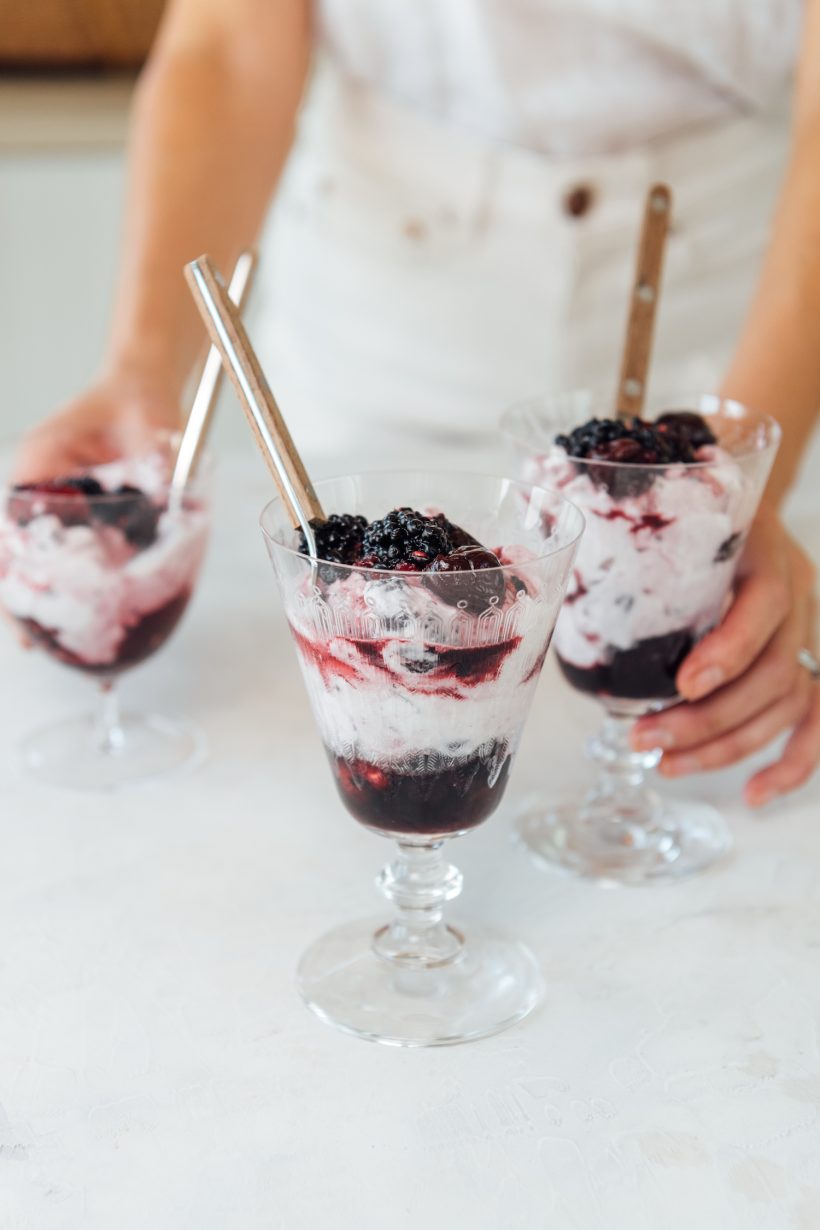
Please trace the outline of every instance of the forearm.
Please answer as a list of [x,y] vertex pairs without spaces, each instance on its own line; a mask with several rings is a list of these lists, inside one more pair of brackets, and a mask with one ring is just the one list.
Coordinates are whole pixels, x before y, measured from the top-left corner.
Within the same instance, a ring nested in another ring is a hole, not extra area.
[[724,392],[756,408],[772,413],[783,426],[783,439],[767,496],[778,503],[794,478],[805,443],[814,426],[820,406],[820,172],[820,124],[816,132],[805,132],[796,146],[791,170],[786,180],[771,245],[740,341],[724,382]]
[[129,154],[128,190],[120,276],[105,367],[118,378],[158,387],[172,399],[179,395],[202,342],[202,331],[182,275],[183,264],[206,250],[227,271],[241,248],[254,241],[288,150],[308,65],[309,39],[301,5],[282,0],[277,5],[278,38],[251,40],[198,40],[171,34],[161,41],[137,88]]
[[807,0],[803,52],[795,94],[794,134],[789,165],[776,214],[769,248],[741,338],[723,384],[723,392],[773,415],[783,426],[783,438],[767,493],[767,501],[776,505],[783,498],[796,474],[803,450],[820,413],[820,75],[817,58],[820,51],[820,0]]

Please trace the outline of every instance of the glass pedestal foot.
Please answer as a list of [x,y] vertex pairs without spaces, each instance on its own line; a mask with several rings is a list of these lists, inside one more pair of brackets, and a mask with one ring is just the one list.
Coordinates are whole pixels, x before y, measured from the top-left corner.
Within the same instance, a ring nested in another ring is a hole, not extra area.
[[494,1034],[521,1020],[538,1004],[544,991],[541,976],[534,958],[525,945],[470,927],[465,937],[456,926],[448,926],[454,955],[437,964],[416,964],[409,958],[390,959],[377,953],[376,948],[390,929],[384,918],[352,922],[325,934],[305,952],[298,969],[298,988],[307,1005],[323,1020],[351,1034],[390,1045],[411,1047],[455,1044]]
[[657,800],[648,823],[643,815],[640,823],[631,823],[628,816],[620,816],[580,803],[567,803],[551,806],[545,801],[528,803],[519,815],[515,835],[536,860],[546,866],[608,884],[643,885],[664,883],[704,871],[727,854],[731,846],[731,836],[724,820],[717,810],[700,802]]
[[67,719],[31,734],[22,742],[22,755],[28,771],[39,780],[51,785],[86,791],[107,791],[158,780],[192,767],[204,758],[207,744],[204,734],[194,725],[182,720],[155,715],[126,714],[117,717],[115,726],[102,726],[97,716]]

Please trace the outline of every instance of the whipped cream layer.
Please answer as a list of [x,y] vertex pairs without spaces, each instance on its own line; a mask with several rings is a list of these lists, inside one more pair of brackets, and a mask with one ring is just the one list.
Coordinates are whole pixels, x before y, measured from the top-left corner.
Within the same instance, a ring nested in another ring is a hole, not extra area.
[[427,773],[474,754],[489,755],[493,746],[501,752],[497,770],[516,745],[548,645],[552,608],[539,594],[524,566],[519,574],[527,587],[519,590],[508,580],[502,602],[478,617],[444,602],[431,591],[422,573],[408,583],[405,573],[368,579],[365,573],[354,572],[326,587],[320,596],[304,593],[289,606],[288,614],[311,703],[324,743],[333,755]]
[[560,656],[581,669],[607,663],[616,651],[629,649],[640,641],[687,629],[696,640],[718,622],[726,605],[739,551],[754,514],[757,494],[731,456],[716,446],[701,450],[702,466],[674,465],[657,472],[649,488],[639,493],[614,499],[606,487],[590,479],[584,463],[576,465],[557,444],[544,454],[527,458],[522,471],[526,481],[557,489],[585,513],[586,522],[567,596],[557,624],[554,643]]
[[[142,550],[132,546],[118,528],[90,519],[88,524],[65,526],[57,516],[47,511],[38,512],[38,502],[32,502],[32,519],[21,526],[3,510],[0,516],[0,603],[15,619],[34,622],[49,633],[59,648],[90,666],[115,665],[123,639],[141,620],[192,589],[202,560],[209,531],[206,510],[195,502],[179,510],[164,511],[158,519],[155,542]],[[108,488],[124,483],[137,486],[157,500],[165,493],[158,462],[149,458],[130,463],[116,462],[90,472]]]

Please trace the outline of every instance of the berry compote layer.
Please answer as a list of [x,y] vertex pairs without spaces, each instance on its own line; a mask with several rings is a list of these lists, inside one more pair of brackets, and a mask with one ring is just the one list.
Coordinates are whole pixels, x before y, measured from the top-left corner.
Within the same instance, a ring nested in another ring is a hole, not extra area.
[[561,669],[573,687],[610,699],[661,705],[676,699],[676,673],[693,644],[719,621],[726,603],[739,552],[755,510],[756,494],[731,456],[721,448],[707,423],[698,414],[671,411],[653,422],[594,419],[566,435],[558,436],[549,451],[529,458],[524,468],[527,480],[558,489],[585,513],[586,523],[568,593],[556,627],[555,643]]
[[547,648],[547,630],[536,614],[538,591],[527,564],[533,557],[522,547],[488,549],[440,514],[400,508],[377,521],[334,515],[316,527],[318,555],[333,560],[318,566],[314,589],[307,584],[288,613],[309,695],[342,799],[355,818],[377,831],[411,839],[464,832],[486,819],[502,800],[511,760]]
[[21,625],[30,639],[67,665],[101,676],[111,676],[141,662],[160,647],[175,628],[190,598],[206,545],[209,519],[202,503],[188,498],[180,508],[168,509],[164,458],[155,455],[100,465],[84,473],[11,488],[0,514],[0,602]]

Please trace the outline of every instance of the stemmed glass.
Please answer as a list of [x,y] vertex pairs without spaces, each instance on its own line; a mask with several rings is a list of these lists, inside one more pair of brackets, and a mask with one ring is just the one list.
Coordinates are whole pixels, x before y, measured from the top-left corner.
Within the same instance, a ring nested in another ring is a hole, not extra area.
[[611,409],[586,390],[562,396],[538,398],[513,406],[502,419],[502,428],[515,447],[521,476],[557,488],[583,510],[587,525],[554,639],[559,663],[568,682],[580,692],[596,697],[606,710],[604,725],[587,747],[598,775],[586,798],[557,804],[539,800],[521,816],[518,833],[537,859],[572,872],[610,882],[651,883],[698,872],[723,855],[731,843],[727,827],[716,809],[696,802],[663,799],[647,786],[646,775],[660,760],[661,750],[636,754],[629,745],[632,720],[678,703],[675,674],[693,645],[718,623],[728,604],[740,554],[773,461],[780,435],[777,423],[733,401],[707,394],[658,402],[650,418],[662,412],[695,412],[704,418],[719,442],[696,464],[639,465],[569,457],[554,438],[593,417],[610,417]]
[[376,884],[396,909],[393,917],[352,922],[320,938],[303,956],[297,977],[304,1000],[320,1017],[351,1033],[396,1045],[431,1045],[462,1041],[498,1031],[525,1016],[539,999],[541,980],[530,952],[520,944],[474,927],[467,933],[444,921],[444,906],[461,892],[462,876],[443,856],[444,840],[470,832],[498,807],[561,602],[584,518],[565,500],[541,489],[490,477],[405,472],[355,475],[316,484],[325,511],[379,518],[398,505],[444,515],[497,553],[503,547],[503,566],[482,571],[433,574],[311,562],[297,550],[297,536],[279,499],[266,506],[261,522],[313,710],[342,801],[359,823],[398,842],[398,854],[382,871]]
[[176,444],[168,432],[158,432],[143,456],[111,461],[45,484],[11,485],[5,490],[0,508],[0,603],[30,643],[97,682],[98,706],[92,715],[64,720],[29,735],[23,742],[24,763],[36,777],[52,784],[89,790],[105,790],[155,779],[184,767],[202,755],[205,739],[197,727],[180,719],[120,712],[116,685],[121,675],[152,656],[167,640],[184,614],[197,579],[208,537],[207,478],[197,478],[180,498],[172,497],[169,485]]

